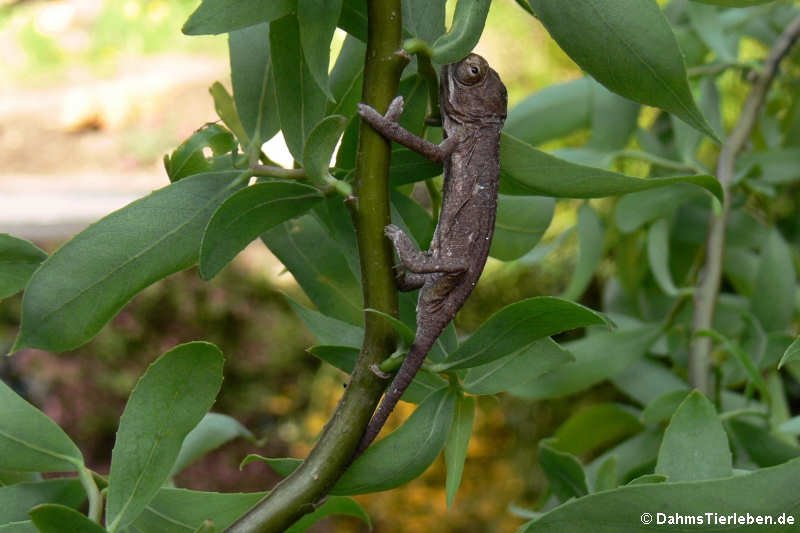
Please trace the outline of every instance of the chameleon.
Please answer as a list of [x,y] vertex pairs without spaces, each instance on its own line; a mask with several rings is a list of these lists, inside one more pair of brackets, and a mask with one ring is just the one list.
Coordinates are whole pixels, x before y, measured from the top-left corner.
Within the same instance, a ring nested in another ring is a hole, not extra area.
[[396,121],[403,111],[403,97],[397,95],[383,116],[371,106],[359,103],[358,114],[372,127],[383,136],[407,147],[438,163],[443,163],[443,196],[441,210],[429,249],[421,252],[401,229],[391,224],[384,227],[384,233],[393,244],[400,261],[396,268],[397,288],[402,291],[420,290],[417,306],[417,327],[413,343],[366,429],[356,453],[362,453],[375,438],[419,369],[432,346],[473,290],[484,268],[494,231],[500,170],[499,147],[500,133],[507,114],[507,91],[499,76],[480,55],[471,54],[460,61],[442,66],[440,77],[440,101],[444,141],[437,145],[417,136],[400,126]]

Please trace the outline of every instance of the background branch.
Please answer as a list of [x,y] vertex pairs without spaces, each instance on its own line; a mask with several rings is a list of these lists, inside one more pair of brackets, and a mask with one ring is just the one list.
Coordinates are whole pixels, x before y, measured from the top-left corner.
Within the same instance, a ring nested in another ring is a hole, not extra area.
[[[730,195],[729,191],[734,179],[736,158],[743,149],[753,130],[770,86],[778,72],[780,62],[788,53],[800,35],[800,16],[791,22],[775,42],[766,60],[762,71],[757,75],[735,126],[722,147],[717,166],[717,177],[724,190],[724,200],[721,212],[712,218],[707,240],[707,250],[705,271],[694,296],[694,308],[693,331],[711,329],[716,301],[719,292],[725,247],[725,231],[730,210]],[[689,380],[691,385],[708,395],[709,389],[709,364],[712,339],[705,337],[698,337],[693,340],[690,348],[689,371]]]

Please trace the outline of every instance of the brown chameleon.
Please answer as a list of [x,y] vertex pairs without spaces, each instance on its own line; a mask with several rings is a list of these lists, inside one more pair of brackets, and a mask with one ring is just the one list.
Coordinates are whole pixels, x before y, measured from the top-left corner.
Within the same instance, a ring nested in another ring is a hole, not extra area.
[[464,303],[478,281],[487,259],[494,230],[500,169],[499,154],[500,133],[507,113],[507,91],[498,75],[480,55],[471,54],[459,62],[446,65],[442,68],[440,80],[440,100],[443,125],[443,141],[437,145],[419,137],[401,127],[396,121],[403,109],[403,96],[395,97],[384,116],[365,104],[359,104],[358,112],[363,119],[386,138],[399,143],[434,161],[443,163],[443,198],[441,211],[430,247],[427,251],[419,251],[405,233],[395,225],[386,225],[385,234],[392,242],[399,258],[397,281],[399,290],[406,291],[421,289],[417,306],[417,327],[414,342],[362,437],[357,453],[361,453],[372,442],[419,369],[433,344]]

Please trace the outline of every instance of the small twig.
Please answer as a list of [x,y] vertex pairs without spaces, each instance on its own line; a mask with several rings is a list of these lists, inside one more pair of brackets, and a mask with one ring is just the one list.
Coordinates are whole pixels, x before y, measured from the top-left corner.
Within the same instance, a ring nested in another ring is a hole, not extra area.
[[[761,71],[757,76],[749,93],[737,122],[723,146],[718,160],[717,177],[724,191],[724,200],[721,213],[712,218],[707,241],[707,253],[704,273],[695,292],[694,307],[693,332],[711,329],[717,296],[719,292],[725,247],[725,230],[730,210],[729,189],[734,181],[736,157],[744,148],[756,123],[768,91],[778,71],[780,63],[800,36],[800,17],[796,17],[786,28],[773,45]],[[689,363],[689,378],[691,385],[707,394],[709,383],[709,361],[711,349],[711,339],[704,337],[695,337],[691,345]]]

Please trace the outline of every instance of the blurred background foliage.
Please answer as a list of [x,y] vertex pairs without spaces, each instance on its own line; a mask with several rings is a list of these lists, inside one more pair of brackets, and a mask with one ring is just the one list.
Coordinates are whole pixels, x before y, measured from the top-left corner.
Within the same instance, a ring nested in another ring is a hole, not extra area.
[[[337,401],[346,376],[304,352],[313,341],[282,295],[301,300],[305,297],[261,243],[256,243],[210,284],[200,280],[193,268],[142,291],[93,341],[76,351],[54,354],[31,349],[0,362],[1,377],[55,419],[81,447],[91,468],[107,473],[118,417],[133,383],[156,356],[179,343],[201,338],[218,345],[226,355],[225,380],[215,410],[234,416],[256,434],[262,446],[235,441],[204,458],[179,476],[178,485],[197,489],[227,491],[263,490],[279,479],[261,464],[252,463],[239,472],[238,463],[249,451],[272,457],[304,457]],[[226,37],[186,37],[179,29],[199,0],[64,0],[58,1],[0,0],[0,75],[12,96],[33,98],[53,90],[72,95],[46,126],[36,102],[26,108],[21,99],[6,99],[0,119],[0,187],[7,172],[46,174],[59,181],[64,173],[113,171],[123,183],[129,174],[147,174],[142,183],[155,188],[169,183],[159,165],[161,155],[189,135],[201,116],[213,117],[213,103],[204,88],[218,79],[228,86]],[[612,386],[598,385],[580,394],[557,400],[525,401],[507,395],[481,399],[461,489],[449,514],[445,505],[442,458],[420,478],[399,489],[356,498],[366,507],[379,532],[480,532],[511,531],[522,522],[507,511],[509,502],[532,508],[547,484],[536,460],[536,443],[583,406],[622,399]],[[577,256],[576,232],[557,242],[553,239],[575,224],[580,201],[560,201],[542,245],[558,244],[543,260],[531,254],[509,264],[490,260],[480,284],[455,321],[461,334],[473,331],[490,313],[527,296],[561,294],[569,283]],[[495,0],[478,51],[489,59],[508,87],[510,107],[541,87],[579,78],[582,73],[533,18],[523,13],[513,0]],[[619,258],[628,250],[628,267],[648,275],[640,263],[643,243],[613,230],[606,233],[605,256],[580,302],[600,310],[603,288],[616,270],[627,267]],[[721,75],[722,122],[728,129],[735,121],[749,84],[733,69]],[[0,350],[9,348],[19,323],[21,295],[0,302]],[[786,194],[758,207],[767,219],[784,218],[789,225],[797,214],[796,195]],[[591,133],[588,128],[542,146],[549,150],[582,146]],[[336,517],[317,526],[316,531],[352,531],[365,526]],[[742,40],[739,60],[765,56],[765,47],[754,39]],[[712,169],[718,149],[706,139],[697,156],[698,164]],[[627,175],[645,175],[649,166],[629,158],[614,164]],[[591,201],[601,218],[612,219],[615,199]],[[640,125],[651,127],[659,117],[657,110],[646,109],[639,118]],[[163,84],[135,85],[144,75],[152,75]],[[50,253],[59,246],[58,240],[37,243]],[[115,88],[101,98],[95,90],[102,83]],[[406,416],[413,408],[404,403],[394,421]],[[115,83],[120,80],[133,82],[131,89]],[[769,105],[781,106],[781,93]],[[402,514],[402,527],[391,518]],[[184,73],[201,70],[199,78]]]

